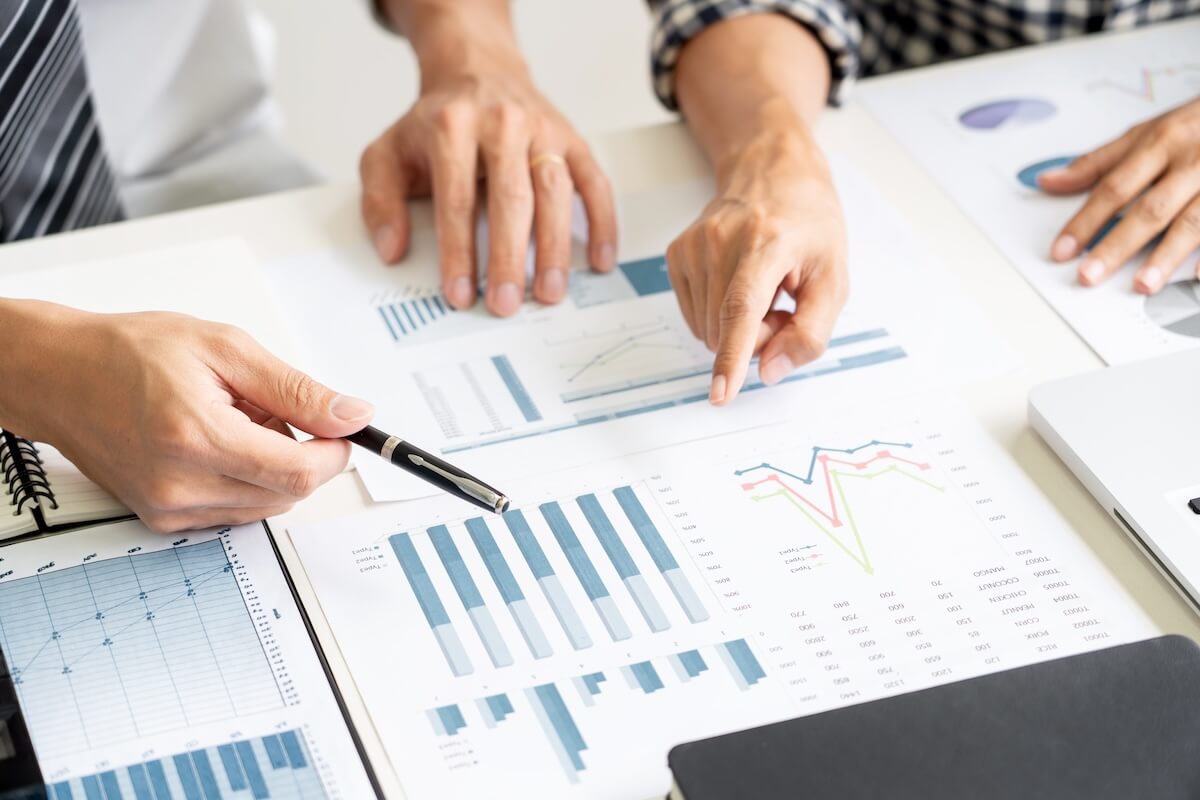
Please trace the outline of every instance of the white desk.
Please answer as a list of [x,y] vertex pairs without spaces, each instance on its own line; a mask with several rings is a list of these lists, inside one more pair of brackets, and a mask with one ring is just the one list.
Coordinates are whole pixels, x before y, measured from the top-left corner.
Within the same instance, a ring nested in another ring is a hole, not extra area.
[[[827,144],[855,161],[906,219],[929,252],[957,274],[959,281],[1023,360],[1020,368],[996,378],[968,386],[963,394],[991,436],[1015,458],[1164,632],[1177,632],[1200,640],[1200,621],[1026,424],[1026,394],[1033,385],[1051,378],[1100,366],[1100,361],[1012,269],[973,226],[860,106],[851,106],[826,116],[819,134]],[[242,236],[263,261],[359,241],[364,234],[358,215],[358,187],[341,184],[189,211],[0,248],[0,272],[120,255],[184,241],[231,235]],[[707,169],[682,126],[672,125],[612,135],[594,144],[620,192],[702,175]],[[370,501],[354,475],[344,473],[288,515],[272,523],[278,533],[289,523],[332,517],[365,508]],[[388,772],[382,751],[338,652],[329,650],[328,656],[388,795],[402,798],[396,777]],[[280,537],[285,557],[318,629],[328,632],[297,557],[284,537]]]

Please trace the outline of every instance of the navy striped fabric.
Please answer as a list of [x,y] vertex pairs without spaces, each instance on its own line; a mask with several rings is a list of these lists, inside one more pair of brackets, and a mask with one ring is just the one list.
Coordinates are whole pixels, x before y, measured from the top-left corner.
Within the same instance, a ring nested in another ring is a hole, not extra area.
[[78,15],[74,0],[0,0],[0,241],[13,241],[120,220],[122,212],[114,178],[105,154],[92,103],[85,68]]

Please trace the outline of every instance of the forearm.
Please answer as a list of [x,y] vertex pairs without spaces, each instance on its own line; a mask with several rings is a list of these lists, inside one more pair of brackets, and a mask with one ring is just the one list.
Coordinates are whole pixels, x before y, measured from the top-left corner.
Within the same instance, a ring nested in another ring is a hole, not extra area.
[[91,315],[59,305],[37,301],[0,298],[0,341],[9,343],[0,357],[0,428],[34,439],[47,439],[48,425],[60,400],[51,374],[62,368],[61,355],[72,340],[78,337],[79,322]]
[[684,47],[675,70],[675,90],[679,105],[696,137],[721,179],[726,168],[749,143],[777,130],[805,137],[824,106],[829,92],[830,74],[828,56],[812,32],[789,18],[772,14],[757,14],[722,21],[702,32]]
[[526,69],[513,28],[509,0],[378,0],[380,6],[396,30],[410,40],[418,59],[423,83],[430,77],[447,73],[474,74],[500,65],[509,68]]

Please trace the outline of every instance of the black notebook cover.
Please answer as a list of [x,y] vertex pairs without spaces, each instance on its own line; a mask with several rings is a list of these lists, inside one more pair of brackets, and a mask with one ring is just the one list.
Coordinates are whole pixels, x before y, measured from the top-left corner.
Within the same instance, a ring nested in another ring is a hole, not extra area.
[[1200,798],[1200,647],[1182,636],[1167,636],[1028,666],[679,746],[672,749],[668,760],[677,785],[672,798],[711,800],[718,798],[1089,798]]

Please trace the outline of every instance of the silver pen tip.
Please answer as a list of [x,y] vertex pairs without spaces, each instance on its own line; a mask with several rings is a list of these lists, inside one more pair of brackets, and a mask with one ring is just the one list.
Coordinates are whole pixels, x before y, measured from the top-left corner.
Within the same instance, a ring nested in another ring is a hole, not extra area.
[[506,512],[510,505],[510,501],[505,495],[498,495],[494,507],[495,513],[501,514]]

